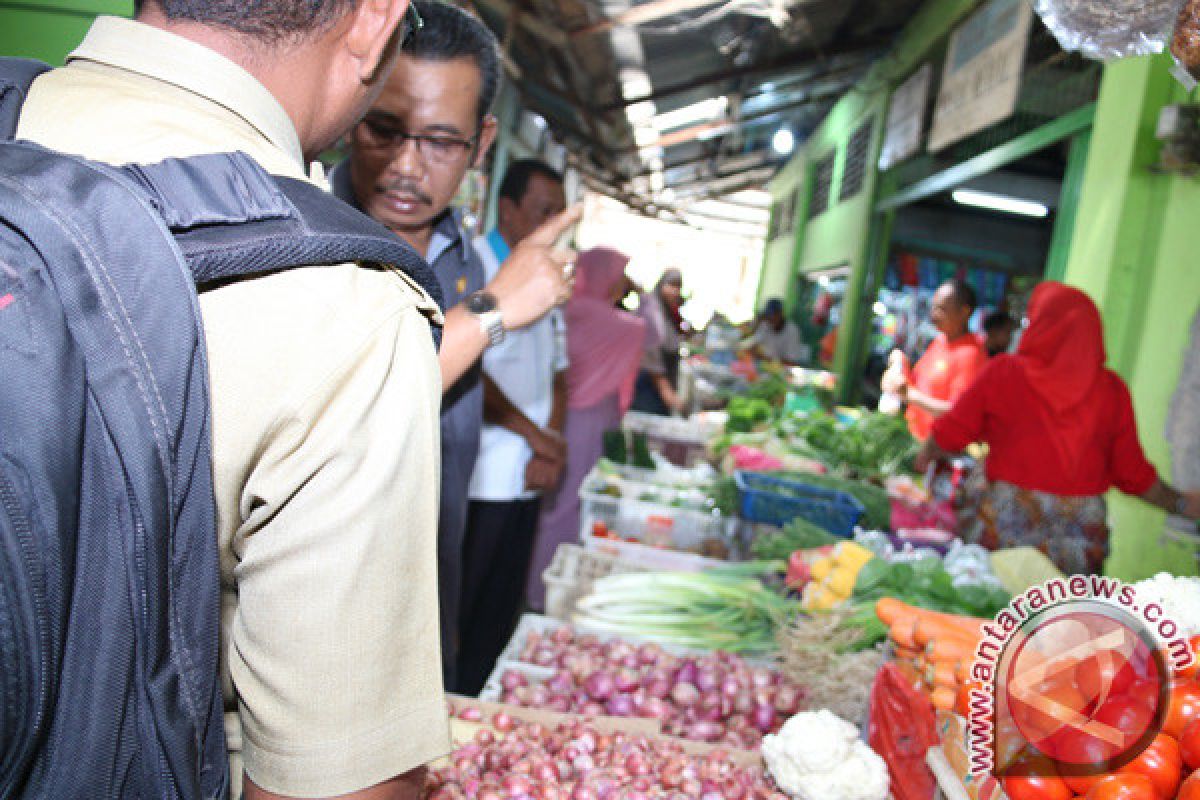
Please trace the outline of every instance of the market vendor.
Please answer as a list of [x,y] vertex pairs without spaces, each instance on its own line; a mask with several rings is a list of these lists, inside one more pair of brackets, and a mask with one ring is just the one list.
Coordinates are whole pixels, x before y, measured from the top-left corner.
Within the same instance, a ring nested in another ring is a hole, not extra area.
[[910,372],[901,360],[884,374],[881,384],[883,391],[897,394],[908,406],[906,416],[912,436],[923,441],[928,439],[935,419],[946,412],[974,381],[989,359],[979,338],[969,331],[968,324],[976,306],[975,292],[967,283],[956,279],[945,283],[934,294],[931,306],[931,319],[939,334]]
[[794,366],[806,360],[808,355],[807,349],[801,340],[800,332],[797,326],[785,317],[783,301],[779,298],[771,298],[767,302],[756,324],[754,332],[746,344],[746,348],[755,351],[765,359]]
[[1066,574],[1100,573],[1109,550],[1104,493],[1114,487],[1163,509],[1194,520],[1200,518],[1200,491],[1180,492],[1163,482],[1142,452],[1128,388],[1116,374],[1107,368],[1101,319],[1095,304],[1082,291],[1049,281],[1035,289],[1029,304],[1029,322],[1016,355],[998,355],[947,413],[938,418],[916,464],[923,470],[931,461],[980,440],[988,444],[987,476],[989,483],[979,515],[978,541],[991,549],[1032,546],[1042,551]]

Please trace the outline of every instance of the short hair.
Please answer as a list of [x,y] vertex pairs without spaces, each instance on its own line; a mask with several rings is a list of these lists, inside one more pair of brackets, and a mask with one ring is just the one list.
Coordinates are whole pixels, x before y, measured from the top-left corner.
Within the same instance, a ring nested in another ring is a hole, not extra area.
[[517,204],[521,202],[527,191],[530,182],[535,175],[539,175],[558,184],[563,184],[563,175],[541,160],[535,159],[521,159],[511,163],[507,169],[498,191],[498,198],[506,198]]
[[135,13],[139,13],[149,1],[172,20],[186,20],[223,28],[258,39],[268,44],[275,44],[291,38],[300,38],[326,30],[357,5],[357,0],[238,0],[134,0]]
[[785,309],[782,299],[778,297],[771,297],[765,304],[763,311],[763,315],[783,314]]
[[986,316],[982,324],[984,331],[989,332],[1000,330],[1007,327],[1015,327],[1015,322],[1011,316],[1005,312],[1001,311],[994,311]]
[[977,308],[977,298],[975,290],[967,283],[961,279],[953,279],[943,284],[951,287],[956,301],[961,305],[968,307],[973,311]]
[[494,35],[480,20],[463,10],[438,0],[412,0],[423,22],[422,27],[405,39],[400,52],[419,60],[443,62],[464,58],[470,58],[480,71],[481,86],[477,112],[478,121],[482,121],[489,111],[498,91],[500,76],[500,60],[498,43]]

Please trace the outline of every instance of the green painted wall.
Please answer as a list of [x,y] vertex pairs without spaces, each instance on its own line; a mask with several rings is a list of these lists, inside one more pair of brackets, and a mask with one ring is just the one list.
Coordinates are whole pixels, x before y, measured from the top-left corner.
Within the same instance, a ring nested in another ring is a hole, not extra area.
[[792,277],[794,273],[798,238],[803,232],[802,220],[806,216],[807,194],[801,184],[807,178],[807,161],[798,155],[776,174],[767,187],[772,196],[772,215],[780,213],[782,201],[800,188],[799,200],[794,211],[794,227],[792,235],[780,236],[766,243],[764,250],[764,263],[757,294],[756,307],[761,308],[767,297],[778,296],[792,299],[794,292]]
[[[1066,272],[1065,280],[1090,292],[1104,315],[1110,365],[1127,380],[1132,393],[1142,441],[1150,460],[1169,478],[1169,452],[1163,434],[1167,412],[1179,375],[1190,322],[1200,304],[1200,260],[1196,240],[1196,216],[1200,208],[1200,181],[1152,172],[1160,150],[1153,133],[1162,105],[1189,100],[1186,94],[1167,73],[1169,58],[1124,60],[1106,68]],[[1135,500],[1114,493],[1110,501],[1110,523],[1115,534],[1108,572],[1133,580],[1163,570],[1194,574],[1196,562],[1186,547],[1160,543],[1164,515]]]
[[132,16],[133,0],[34,0],[26,2],[8,2],[0,0],[0,55],[36,58],[60,66],[66,56],[81,40],[96,15],[101,14]]
[[[786,268],[790,288],[797,283],[789,278],[799,272],[843,265],[851,266],[851,277],[843,307],[843,331],[855,331],[854,336],[840,336],[834,370],[841,375],[857,375],[862,364],[862,315],[869,312],[864,292],[870,285],[873,210],[877,196],[878,173],[876,168],[890,92],[918,66],[930,50],[970,12],[976,8],[981,0],[929,0],[909,23],[891,52],[874,66],[859,86],[843,97],[785,169],[788,178],[778,177],[769,188],[777,200],[795,187],[798,176],[809,174],[811,164],[836,149],[837,153],[831,210],[810,221],[798,223],[789,264],[784,246],[766,248],[763,284],[780,285],[778,272]],[[837,203],[849,139],[863,120],[874,114],[875,124],[864,191],[843,203]],[[843,399],[853,397],[853,388],[843,380]]]

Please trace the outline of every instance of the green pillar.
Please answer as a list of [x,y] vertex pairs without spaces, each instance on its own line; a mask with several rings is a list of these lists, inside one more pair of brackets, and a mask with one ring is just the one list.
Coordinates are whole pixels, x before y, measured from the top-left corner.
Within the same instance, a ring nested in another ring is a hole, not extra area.
[[1066,271],[1071,242],[1075,231],[1078,212],[1091,142],[1091,128],[1073,137],[1070,145],[1051,245],[1045,270],[1045,279],[1061,281]]
[[[1154,136],[1160,110],[1165,104],[1187,101],[1188,97],[1168,74],[1169,58],[1126,59],[1106,67],[1064,281],[1083,288],[1097,301],[1103,315],[1110,366],[1127,381],[1133,398],[1141,441],[1151,462],[1169,479],[1169,452],[1163,433],[1170,400],[1178,380],[1189,324],[1200,303],[1200,271],[1195,243],[1196,212],[1200,207],[1200,185],[1191,179],[1155,172],[1160,147]],[[1195,573],[1195,560],[1189,548],[1161,541],[1164,515],[1137,500],[1114,492],[1110,498],[1110,523],[1114,536],[1108,572],[1121,578],[1136,579],[1158,571]]]

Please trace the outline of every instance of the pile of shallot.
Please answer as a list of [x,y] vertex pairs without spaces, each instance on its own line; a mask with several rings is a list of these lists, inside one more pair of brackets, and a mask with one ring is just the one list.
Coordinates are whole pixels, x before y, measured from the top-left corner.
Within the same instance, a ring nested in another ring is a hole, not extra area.
[[[471,742],[461,746],[450,756],[450,765],[430,772],[427,785],[427,800],[690,800],[787,800],[761,768],[737,766],[720,748],[703,757],[686,755],[677,743],[618,732],[609,734],[599,732],[583,720],[574,720],[552,729],[542,724],[518,722],[501,711],[492,718],[493,730],[480,730]],[[458,716],[478,721],[481,715],[478,708],[466,708]]]
[[546,681],[532,679],[517,668],[502,673],[503,703],[587,716],[639,717],[660,720],[664,734],[749,750],[757,749],[764,734],[772,733],[801,708],[803,691],[772,669],[747,664],[741,657],[723,652],[694,656],[675,656],[654,643],[635,645],[619,639],[603,641],[592,635],[581,635],[565,626],[545,634],[530,632],[519,654],[520,661],[556,670]]

